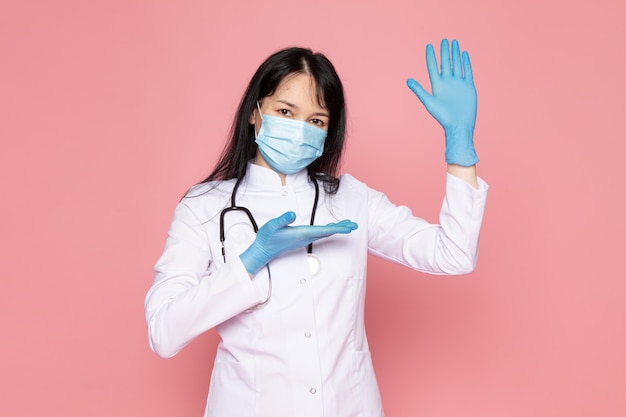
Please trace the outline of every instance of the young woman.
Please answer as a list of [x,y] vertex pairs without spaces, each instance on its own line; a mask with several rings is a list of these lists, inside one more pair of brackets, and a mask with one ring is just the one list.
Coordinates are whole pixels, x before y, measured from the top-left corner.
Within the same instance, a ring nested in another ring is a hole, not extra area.
[[476,177],[473,135],[476,112],[476,96],[468,54],[461,54],[457,42],[442,41],[440,70],[431,44],[427,48],[427,61],[433,93],[429,94],[412,78],[408,84],[432,115],[443,125],[446,139],[447,183],[439,224],[430,224],[348,174],[338,176],[338,164],[342,153],[346,120],[342,85],[331,63],[323,56],[302,48],[288,48],[269,57],[254,74],[239,106],[228,143],[216,167],[206,180],[190,189],[176,209],[163,254],[155,266],[155,280],[146,297],[146,317],[151,348],[162,357],[171,357],[201,333],[216,328],[221,338],[214,364],[205,417],[247,416],[288,417],[300,416],[381,417],[383,412],[364,327],[366,262],[368,253],[432,274],[462,274],[471,272],[476,264],[479,234],[487,191],[486,183]]

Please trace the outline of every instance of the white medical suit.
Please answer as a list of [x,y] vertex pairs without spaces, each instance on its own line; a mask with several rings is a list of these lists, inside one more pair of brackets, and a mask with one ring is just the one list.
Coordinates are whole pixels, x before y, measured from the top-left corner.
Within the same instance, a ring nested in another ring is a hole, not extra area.
[[[372,254],[423,272],[438,274],[460,274],[472,272],[476,264],[480,229],[488,186],[479,178],[479,190],[448,173],[445,197],[440,215],[440,224],[432,224],[413,216],[408,208],[394,205],[381,193],[369,188],[349,175],[342,175],[338,193],[327,195],[321,186],[315,224],[320,225],[347,219],[357,223],[358,229],[349,234],[337,234],[313,243],[313,254],[322,261],[319,273],[311,277],[308,266],[306,248],[286,253],[270,262],[272,281],[271,299],[262,309],[253,308],[266,298],[269,290],[268,275],[265,267],[251,279],[238,256],[253,242],[255,235],[247,216],[240,212],[230,212],[225,216],[226,264],[222,258],[219,231],[220,212],[229,205],[235,180],[195,186],[177,206],[163,253],[155,268],[155,280],[146,297],[146,316],[151,347],[162,357],[172,357],[197,336],[216,326],[221,338],[214,364],[205,417],[382,417],[383,412],[364,327],[364,309],[367,253]],[[287,176],[285,187],[275,172],[251,163],[237,193],[236,203],[251,211],[259,227],[287,211],[294,211],[297,217],[293,225],[309,225],[315,191],[305,171]]]

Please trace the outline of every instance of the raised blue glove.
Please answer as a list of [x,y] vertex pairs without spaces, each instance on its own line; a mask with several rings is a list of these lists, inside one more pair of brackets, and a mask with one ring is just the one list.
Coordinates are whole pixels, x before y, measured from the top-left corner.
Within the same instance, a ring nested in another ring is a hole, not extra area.
[[469,55],[465,50],[461,56],[457,40],[452,40],[452,53],[450,54],[448,39],[442,39],[440,55],[441,70],[439,71],[433,46],[429,44],[426,49],[426,61],[432,89],[432,95],[427,92],[418,82],[411,78],[407,82],[408,87],[413,91],[424,105],[429,113],[437,120],[444,129],[446,141],[446,150],[445,154],[447,163],[465,166],[471,166],[479,162],[474,148],[473,139],[477,107],[477,96],[474,84]]
[[269,221],[259,229],[255,240],[249,248],[239,256],[249,274],[253,275],[273,259],[286,252],[306,246],[315,241],[338,233],[347,234],[358,228],[357,224],[348,220],[343,220],[337,223],[331,223],[324,226],[287,226],[295,220],[296,216],[294,212],[287,212],[282,215]]

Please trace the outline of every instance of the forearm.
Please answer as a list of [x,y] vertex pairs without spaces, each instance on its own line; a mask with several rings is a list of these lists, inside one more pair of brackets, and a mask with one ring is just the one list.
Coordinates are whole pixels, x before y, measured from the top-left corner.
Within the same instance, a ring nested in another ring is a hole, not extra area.
[[448,164],[447,169],[448,173],[466,182],[476,189],[478,189],[478,183],[476,171],[476,165],[468,166],[464,166],[453,164]]
[[370,202],[373,220],[370,224],[368,245],[371,253],[402,264],[423,272],[434,274],[466,274],[474,269],[477,259],[479,237],[488,186],[478,178],[478,188],[474,188],[463,180],[451,174],[446,178],[446,196],[442,205],[438,224],[430,224],[426,220],[413,216],[411,210],[406,207],[393,205],[385,196],[371,191]]
[[262,302],[267,293],[267,277],[261,277],[253,281],[249,279],[244,267],[237,259],[233,259],[212,274],[197,279],[190,276],[169,276],[168,271],[157,271],[157,281],[150,290],[146,298],[146,318],[150,344],[153,350],[162,357],[171,357],[197,336],[242,312]]

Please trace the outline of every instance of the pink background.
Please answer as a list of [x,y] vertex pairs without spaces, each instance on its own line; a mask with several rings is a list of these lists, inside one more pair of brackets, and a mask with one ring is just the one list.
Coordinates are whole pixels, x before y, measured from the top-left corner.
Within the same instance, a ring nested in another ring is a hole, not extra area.
[[431,221],[436,221],[445,179],[442,131],[404,84],[408,76],[427,83],[423,46],[445,37],[456,38],[471,54],[480,102],[476,138],[480,174],[491,186],[477,271],[468,277],[433,278],[372,258],[369,274],[367,325],[387,417],[626,416],[626,321],[624,168],[626,91],[624,52],[626,4],[623,0],[430,1],[389,0],[380,6],[366,6],[363,1],[286,2],[282,1],[215,1],[4,1],[0,6],[0,234],[1,238],[0,341],[0,416],[78,417],[201,416],[217,338],[212,332],[200,337],[173,359],[162,360],[149,350],[143,315],[143,298],[152,281],[152,267],[161,251],[175,204],[188,186],[202,179],[213,165],[246,82],[263,59],[277,49],[297,43],[327,53],[345,82],[349,113],[349,139],[343,169]]

